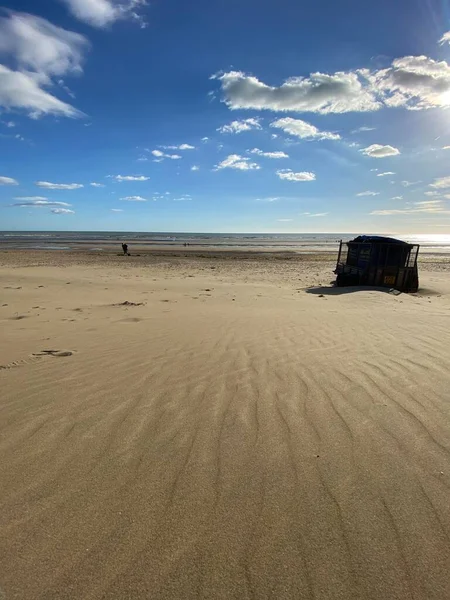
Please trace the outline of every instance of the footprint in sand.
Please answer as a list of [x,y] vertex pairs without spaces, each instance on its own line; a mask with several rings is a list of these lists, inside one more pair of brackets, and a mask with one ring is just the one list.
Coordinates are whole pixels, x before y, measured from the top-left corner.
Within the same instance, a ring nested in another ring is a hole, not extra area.
[[29,315],[16,315],[12,317],[10,317],[10,320],[21,320],[29,317],[27,316]]
[[0,370],[4,370],[22,366],[35,362],[46,356],[62,357],[66,357],[74,355],[74,351],[66,350],[43,350],[36,353],[32,353],[29,358],[11,362],[7,364],[0,365]]

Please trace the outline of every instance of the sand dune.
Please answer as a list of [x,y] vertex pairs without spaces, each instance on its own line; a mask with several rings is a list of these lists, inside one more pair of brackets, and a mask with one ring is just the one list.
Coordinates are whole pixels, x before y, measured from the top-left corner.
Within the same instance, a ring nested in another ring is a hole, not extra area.
[[206,262],[128,268],[116,265],[0,268],[1,462],[0,560],[5,598],[54,599],[168,599],[443,600],[450,596],[450,328],[450,287],[446,273],[428,272],[422,278],[427,294],[397,296],[370,290],[343,294],[327,289],[307,293],[306,285],[327,286],[331,278],[329,265],[305,261],[300,265],[275,266],[214,263],[213,271]]

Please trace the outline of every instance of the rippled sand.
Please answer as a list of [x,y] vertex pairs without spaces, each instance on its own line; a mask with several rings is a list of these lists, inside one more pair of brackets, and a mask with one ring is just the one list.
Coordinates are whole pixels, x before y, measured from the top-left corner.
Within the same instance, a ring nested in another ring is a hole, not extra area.
[[445,600],[450,594],[450,285],[444,263],[422,271],[422,294],[397,296],[371,289],[346,293],[329,288],[332,265],[327,259],[306,258],[254,260],[165,257],[149,262],[8,252],[0,269],[0,499],[0,585],[6,598],[50,600],[74,599],[347,600]]

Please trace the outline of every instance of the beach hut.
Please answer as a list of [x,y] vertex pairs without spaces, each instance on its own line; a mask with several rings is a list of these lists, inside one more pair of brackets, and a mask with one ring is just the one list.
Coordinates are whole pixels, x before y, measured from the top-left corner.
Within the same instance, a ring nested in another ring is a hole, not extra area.
[[340,242],[339,252],[335,271],[336,277],[336,286],[377,286],[393,288],[405,292],[416,292],[419,285],[417,263],[419,245],[409,243],[393,238],[377,236],[361,235],[348,242]]

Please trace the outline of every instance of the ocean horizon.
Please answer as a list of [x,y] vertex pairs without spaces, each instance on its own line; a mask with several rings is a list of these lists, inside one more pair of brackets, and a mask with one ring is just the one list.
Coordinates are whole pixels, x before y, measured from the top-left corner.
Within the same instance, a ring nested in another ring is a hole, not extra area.
[[[348,241],[358,234],[345,232],[319,233],[214,233],[168,232],[85,231],[0,231],[0,247],[4,249],[71,250],[103,251],[115,244],[126,242],[131,246],[148,247],[184,247],[184,244],[205,249],[220,249],[313,252],[331,252],[337,248],[340,240]],[[397,236],[411,243],[421,244],[421,252],[432,253],[450,253],[450,235],[440,234],[401,234]],[[395,237],[395,234],[383,234]]]

